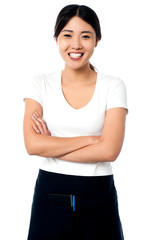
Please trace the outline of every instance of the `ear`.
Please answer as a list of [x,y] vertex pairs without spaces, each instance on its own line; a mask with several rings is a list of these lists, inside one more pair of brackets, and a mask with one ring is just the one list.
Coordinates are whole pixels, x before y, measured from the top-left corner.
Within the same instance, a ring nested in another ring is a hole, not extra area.
[[96,40],[95,47],[97,47],[99,40]]
[[58,46],[58,38],[56,38],[56,43]]

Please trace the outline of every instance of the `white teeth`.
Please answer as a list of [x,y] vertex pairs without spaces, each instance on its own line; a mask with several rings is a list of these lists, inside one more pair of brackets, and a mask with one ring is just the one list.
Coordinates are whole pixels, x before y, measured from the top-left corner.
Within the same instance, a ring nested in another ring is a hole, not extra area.
[[69,53],[69,55],[73,58],[78,58],[82,56],[84,54],[82,53]]

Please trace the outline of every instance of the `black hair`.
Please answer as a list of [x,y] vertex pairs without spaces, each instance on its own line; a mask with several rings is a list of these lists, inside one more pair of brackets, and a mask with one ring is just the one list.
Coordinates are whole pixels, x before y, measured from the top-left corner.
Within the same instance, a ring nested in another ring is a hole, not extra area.
[[[102,36],[101,33],[101,29],[99,20],[97,15],[92,9],[87,6],[83,5],[72,4],[64,7],[59,13],[57,17],[57,18],[54,30],[54,38],[57,39],[59,35],[62,30],[71,19],[76,16],[80,17],[83,20],[92,26],[92,27],[95,31],[96,35],[96,41],[100,40]],[[90,64],[90,68],[94,71],[95,71],[94,65]]]
[[91,25],[94,30],[95,30],[96,36],[96,40],[100,40],[101,38],[101,32],[100,23],[97,14],[90,8],[84,5],[71,4],[66,6],[60,11],[56,21],[55,27],[54,38],[57,38],[61,31],[65,26],[74,16],[78,16],[79,17],[86,22]]

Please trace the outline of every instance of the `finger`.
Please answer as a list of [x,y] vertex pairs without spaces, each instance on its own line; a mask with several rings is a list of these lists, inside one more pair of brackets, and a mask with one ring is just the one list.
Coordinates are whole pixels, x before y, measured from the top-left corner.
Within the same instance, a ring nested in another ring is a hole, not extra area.
[[[39,129],[41,132],[41,134],[50,135],[51,135],[50,131],[49,131],[47,126],[44,120],[41,119],[39,114],[37,113],[39,112],[35,112],[34,114],[33,112],[32,118],[36,124],[38,128],[39,127],[41,129]],[[40,122],[41,125],[39,125]],[[43,131],[42,129],[43,127]]]
[[35,112],[36,117],[40,118],[39,117],[41,116],[37,113],[39,112]]
[[31,115],[36,119],[40,117],[37,112],[36,112]]
[[48,134],[46,135],[50,134],[50,133],[44,120],[43,120],[39,118],[38,117],[38,122],[39,120],[42,125],[44,132],[44,134]]
[[42,135],[44,134],[44,130],[42,124],[39,120],[39,119],[35,117],[35,114],[33,114],[32,117],[33,120],[37,126],[38,129]]
[[38,119],[37,118],[35,114],[32,114],[32,119],[34,122]]
[[38,128],[34,125],[33,126],[33,127],[36,132],[36,133],[40,134],[40,132]]

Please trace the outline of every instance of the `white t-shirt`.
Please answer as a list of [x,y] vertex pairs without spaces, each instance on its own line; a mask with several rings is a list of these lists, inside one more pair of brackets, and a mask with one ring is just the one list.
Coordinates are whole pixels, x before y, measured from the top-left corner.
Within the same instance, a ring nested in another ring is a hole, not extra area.
[[[89,103],[85,106],[79,109],[74,109],[66,100],[63,94],[61,86],[61,71],[44,75],[36,76],[33,82],[31,90],[27,94],[24,98],[30,98],[40,103],[43,109],[43,118],[47,124],[52,136],[61,137],[92,136],[97,136],[102,134],[105,116],[105,112],[109,109],[117,107],[122,107],[127,109],[127,104],[126,89],[124,83],[121,79],[112,77],[97,73],[97,80],[95,88],[94,93]],[[73,162],[65,161],[55,158],[44,158],[42,166],[40,168],[47,171],[52,172],[71,175],[89,176],[93,176],[112,175],[112,168],[110,162],[86,163],[77,163]]]

